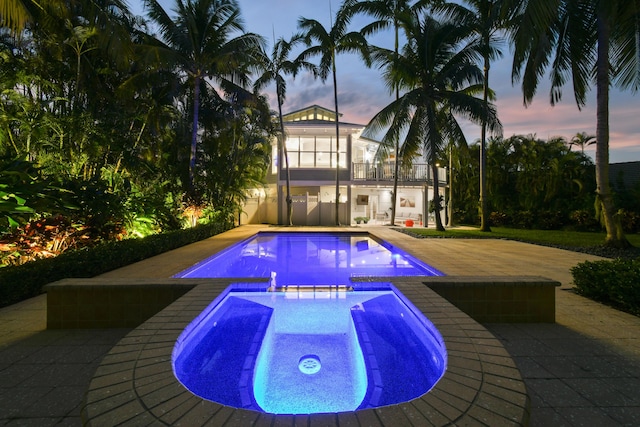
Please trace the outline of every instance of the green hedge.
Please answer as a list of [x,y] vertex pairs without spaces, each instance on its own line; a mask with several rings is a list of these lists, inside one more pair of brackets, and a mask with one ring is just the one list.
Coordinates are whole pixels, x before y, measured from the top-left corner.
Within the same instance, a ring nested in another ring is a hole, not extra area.
[[612,306],[635,315],[640,315],[640,257],[632,260],[626,259],[617,259],[609,261],[587,261],[579,264],[571,269],[577,293],[595,300]]
[[188,229],[169,232],[150,236],[140,239],[132,239],[104,243],[92,248],[86,248],[74,251],[65,252],[54,258],[47,258],[12,267],[0,268],[0,308],[40,294],[43,286],[49,283],[66,278],[75,278],[92,277],[194,242],[204,239],[228,230],[229,226],[221,224],[207,224]]

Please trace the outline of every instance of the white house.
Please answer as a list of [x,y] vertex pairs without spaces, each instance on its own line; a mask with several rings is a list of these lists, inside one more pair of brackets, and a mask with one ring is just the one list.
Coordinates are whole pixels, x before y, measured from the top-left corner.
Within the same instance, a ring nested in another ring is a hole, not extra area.
[[[336,133],[335,112],[313,104],[309,107],[284,115],[291,195],[293,200],[293,225],[335,225],[336,181],[336,162],[339,157],[339,216],[341,224],[355,224],[357,218],[369,218],[373,223],[384,224],[390,221],[391,205],[395,166],[393,156],[382,162],[375,161],[380,142],[361,136],[365,126],[351,123],[339,122],[340,142],[336,145]],[[266,188],[253,191],[244,208],[244,212],[240,219],[242,223],[286,224],[286,166],[276,140],[272,143],[273,155]],[[404,223],[405,219],[411,219],[415,226],[426,225],[434,219],[428,217],[428,201],[433,198],[431,170],[427,163],[414,163],[410,167],[400,167],[396,213],[396,224]],[[438,177],[442,196],[446,187],[446,169],[439,168]]]

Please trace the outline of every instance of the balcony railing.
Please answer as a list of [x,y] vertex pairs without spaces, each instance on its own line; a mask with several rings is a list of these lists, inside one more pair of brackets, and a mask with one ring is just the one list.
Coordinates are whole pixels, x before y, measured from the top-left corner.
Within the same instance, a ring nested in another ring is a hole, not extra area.
[[[353,181],[384,181],[386,182],[394,180],[395,166],[395,162],[387,162],[378,164],[364,163],[353,163]],[[413,164],[409,166],[405,166],[401,164],[399,170],[398,182],[433,182],[433,178],[431,166],[427,164]],[[440,184],[446,184],[447,180],[447,170],[444,168],[438,168],[438,179]]]

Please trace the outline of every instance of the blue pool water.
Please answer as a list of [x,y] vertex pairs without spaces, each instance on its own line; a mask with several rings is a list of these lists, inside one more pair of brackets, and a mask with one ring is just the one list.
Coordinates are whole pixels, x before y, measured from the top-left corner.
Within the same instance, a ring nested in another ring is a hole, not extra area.
[[380,277],[413,276],[438,276],[442,273],[397,248],[371,238],[368,234],[326,233],[260,233],[255,236],[231,247],[174,276],[181,278],[222,278],[275,277],[277,285],[301,285],[314,284],[349,285],[352,277],[376,276]]
[[446,350],[441,336],[435,327],[391,283],[369,283],[351,280],[358,277],[433,276],[442,273],[384,242],[379,242],[366,234],[290,233],[260,233],[176,275],[180,278],[271,278],[270,283],[233,284],[207,307],[182,333],[176,343],[172,356],[174,372],[179,381],[196,395],[229,406],[279,414],[299,414],[349,411],[388,405],[408,401],[429,391],[446,370]]
[[261,284],[236,284],[229,287],[183,331],[174,348],[172,359],[175,375],[190,391],[199,396],[225,405],[278,414],[299,414],[348,411],[383,406],[408,401],[428,392],[443,374],[446,368],[446,350],[441,336],[434,326],[391,283],[364,284],[349,292],[337,287],[291,287],[285,292],[266,292]]

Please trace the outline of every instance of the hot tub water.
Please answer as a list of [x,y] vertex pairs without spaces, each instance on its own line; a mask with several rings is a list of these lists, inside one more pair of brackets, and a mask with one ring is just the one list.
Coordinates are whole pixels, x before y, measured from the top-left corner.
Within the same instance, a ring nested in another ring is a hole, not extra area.
[[426,393],[442,375],[446,366],[446,354],[441,337],[430,322],[400,298],[391,285],[385,285],[388,290],[318,291],[311,289],[288,292],[271,292],[230,289],[224,298],[215,302],[196,319],[180,336],[173,353],[173,363],[176,377],[195,394],[226,405],[279,414],[297,414],[350,411],[408,401]]

